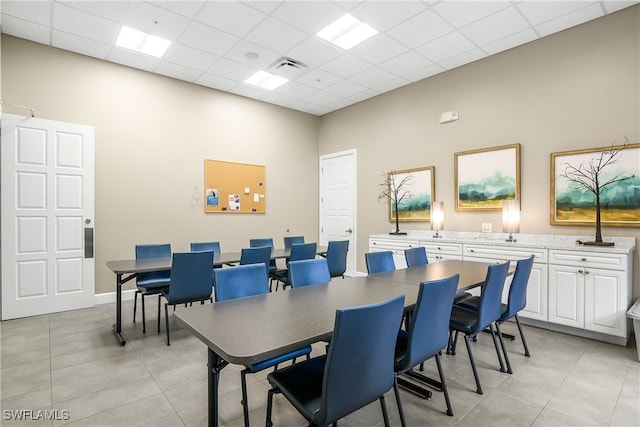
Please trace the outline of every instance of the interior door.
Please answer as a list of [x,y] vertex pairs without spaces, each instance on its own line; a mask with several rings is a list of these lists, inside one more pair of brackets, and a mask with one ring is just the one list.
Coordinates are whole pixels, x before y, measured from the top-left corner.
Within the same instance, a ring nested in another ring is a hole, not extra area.
[[89,126],[3,114],[1,118],[2,208],[1,230],[2,236],[2,320],[94,306],[95,280],[93,252],[94,184],[94,128]]
[[326,245],[329,240],[349,240],[349,251],[347,257],[347,269],[345,274],[350,276],[355,274],[356,264],[356,229],[355,224],[356,176],[356,150],[350,150],[320,157],[320,234],[320,245]]

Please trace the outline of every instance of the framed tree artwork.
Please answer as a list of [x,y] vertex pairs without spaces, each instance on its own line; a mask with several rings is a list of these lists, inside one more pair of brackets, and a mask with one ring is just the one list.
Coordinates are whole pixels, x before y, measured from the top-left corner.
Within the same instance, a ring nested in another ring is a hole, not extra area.
[[454,153],[455,205],[455,211],[481,211],[502,210],[503,200],[511,200],[520,199],[520,143],[502,146],[459,152]]

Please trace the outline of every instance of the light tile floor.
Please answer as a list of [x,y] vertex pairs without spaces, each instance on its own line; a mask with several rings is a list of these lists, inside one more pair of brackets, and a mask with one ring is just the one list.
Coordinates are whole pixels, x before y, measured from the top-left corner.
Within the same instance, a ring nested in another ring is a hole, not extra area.
[[[114,304],[101,305],[96,308],[1,322],[0,407],[1,426],[60,425],[95,426],[205,426],[207,421],[206,347],[172,320],[172,346],[166,347],[163,324],[161,335],[156,332],[156,298],[147,298],[147,335],[141,333],[140,313],[136,324],[132,323],[132,302],[123,303],[123,326],[128,342],[124,347],[118,346],[111,330],[115,308]],[[476,394],[471,370],[463,341],[459,342],[458,355],[442,357],[455,416],[446,416],[443,394],[436,391],[430,401],[403,391],[402,396],[409,426],[640,426],[640,366],[633,337],[627,348],[525,326],[525,333],[533,357],[524,358],[520,339],[507,343],[514,372],[513,376],[499,372],[490,336],[482,334],[473,346],[484,394]],[[240,366],[229,366],[221,373],[220,420],[223,426],[243,426],[240,398]],[[254,425],[264,425],[267,389],[266,372],[248,376],[251,419]],[[380,407],[376,402],[342,420],[340,426],[382,426]],[[301,426],[307,424],[281,396],[276,396],[273,419],[275,426]],[[36,418],[46,409],[58,420],[13,420],[19,410],[32,410],[30,418]],[[392,426],[400,425],[394,395],[390,391],[386,399]],[[434,360],[427,362],[427,373],[435,376]],[[504,332],[517,332],[514,324],[503,325]],[[325,345],[318,345],[313,354],[322,354]]]

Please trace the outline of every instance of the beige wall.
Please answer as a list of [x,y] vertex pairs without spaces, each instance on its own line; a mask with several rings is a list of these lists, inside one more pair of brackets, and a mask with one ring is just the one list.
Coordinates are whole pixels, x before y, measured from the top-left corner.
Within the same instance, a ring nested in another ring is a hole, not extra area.
[[[436,198],[445,203],[445,230],[481,231],[481,222],[492,223],[494,231],[501,231],[501,213],[455,213],[454,208],[454,152],[515,143],[521,143],[522,233],[549,233],[594,236],[594,227],[551,226],[549,221],[550,191],[550,152],[607,146],[626,135],[634,143],[640,142],[640,54],[640,5],[631,8],[396,90],[322,117],[320,127],[320,155],[352,148],[357,149],[358,215],[358,265],[360,272],[365,270],[363,255],[368,246],[367,235],[388,232],[394,227],[387,221],[386,204],[377,202],[378,185],[386,171],[435,165]],[[640,236],[639,228],[604,228],[604,236]],[[438,125],[439,113],[458,109],[460,121]],[[407,223],[401,228],[426,230],[428,223]],[[639,273],[635,274],[634,295],[640,295]],[[636,250],[635,271],[639,272],[638,262],[640,250]]]
[[[2,35],[2,101],[33,107],[37,117],[95,126],[95,160],[96,293],[114,292],[114,275],[104,266],[107,260],[133,258],[135,243],[170,242],[174,251],[188,250],[190,241],[220,240],[223,250],[236,251],[247,245],[249,237],[272,237],[279,247],[288,228],[291,234],[301,234],[315,240],[318,233],[318,118],[313,116],[60,50]],[[194,187],[203,188],[205,158],[266,165],[267,213],[263,215],[204,214],[202,205],[192,203]],[[24,111],[5,108],[5,112],[24,115]]]

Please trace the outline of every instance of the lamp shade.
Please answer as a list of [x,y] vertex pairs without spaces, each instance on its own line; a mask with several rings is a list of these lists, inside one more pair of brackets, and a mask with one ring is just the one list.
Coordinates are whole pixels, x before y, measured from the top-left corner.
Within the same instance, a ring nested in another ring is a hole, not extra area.
[[443,230],[444,222],[444,202],[433,202],[431,208],[431,224],[433,230],[438,231]]
[[503,232],[512,233],[518,233],[520,228],[520,204],[519,200],[503,200],[503,216],[502,220],[503,224]]

